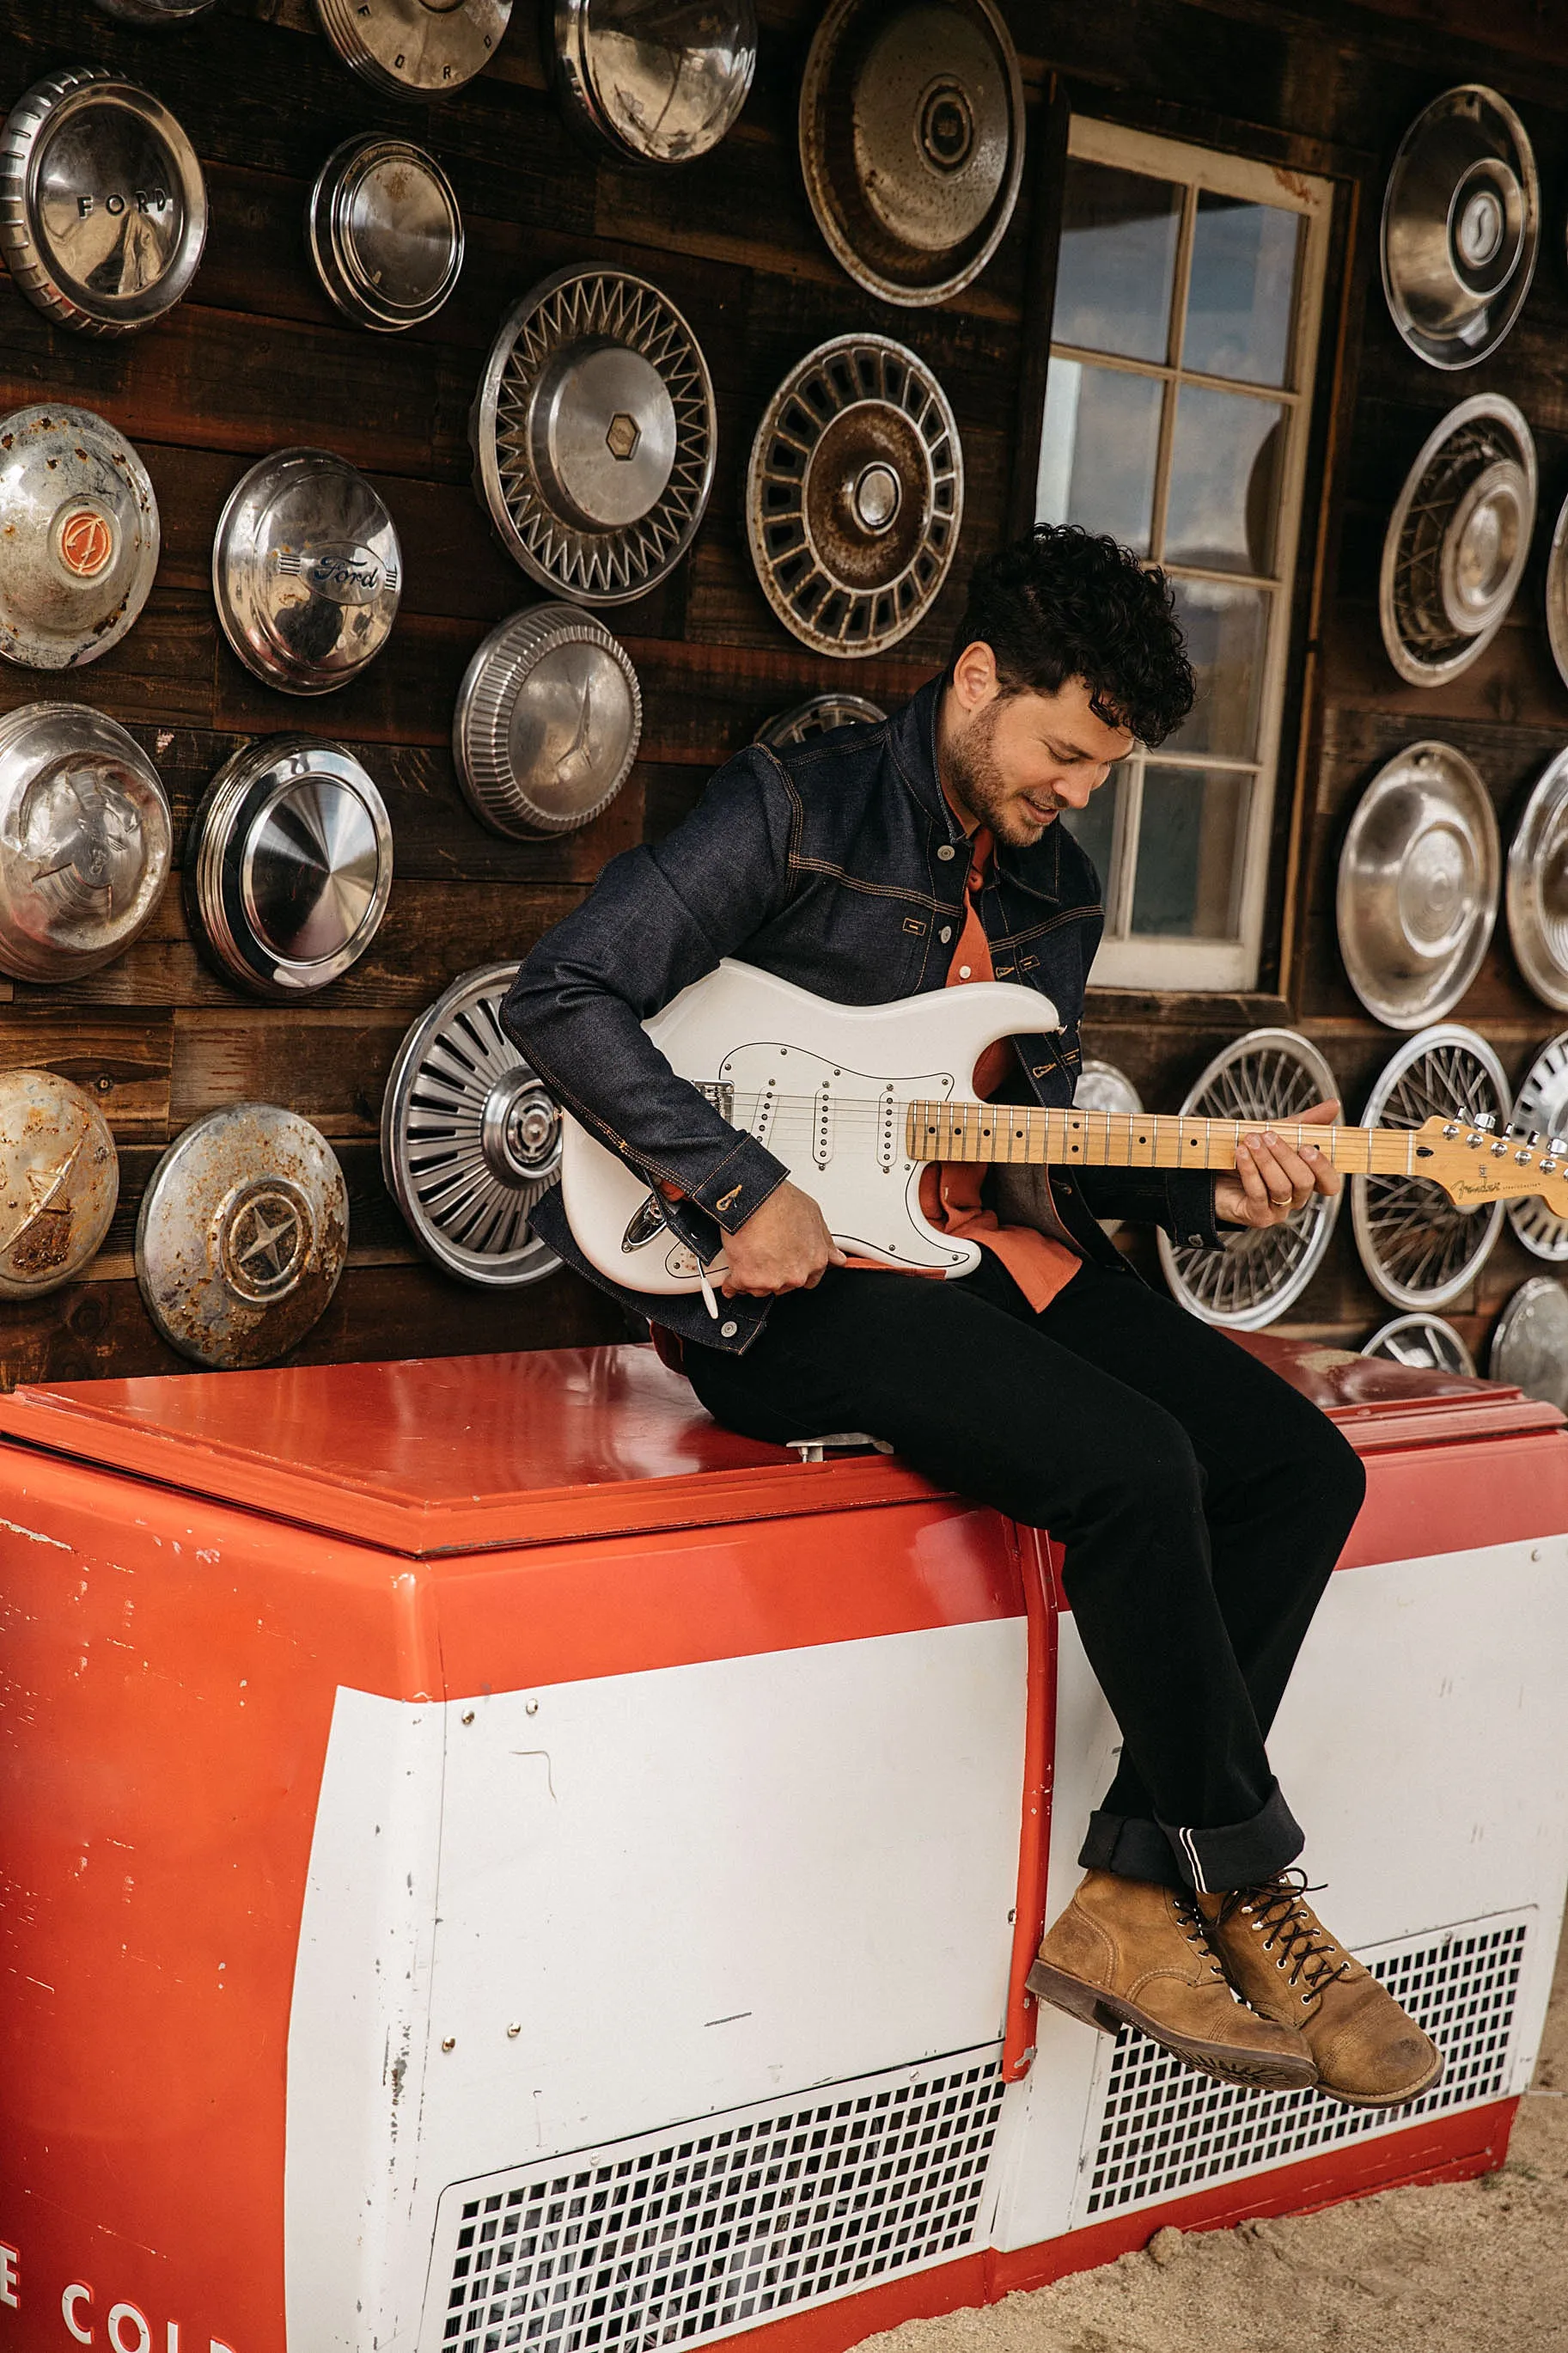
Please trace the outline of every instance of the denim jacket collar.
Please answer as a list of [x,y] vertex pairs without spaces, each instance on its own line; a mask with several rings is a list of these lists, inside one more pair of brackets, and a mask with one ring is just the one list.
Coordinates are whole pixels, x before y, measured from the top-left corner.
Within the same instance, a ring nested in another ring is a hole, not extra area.
[[[937,721],[949,674],[945,670],[926,682],[888,723],[888,744],[895,766],[908,789],[935,824],[939,839],[965,849],[967,839],[942,788],[938,770],[936,739]],[[1055,905],[1061,902],[1060,819],[1056,820],[1035,845],[1026,849],[998,843],[993,871],[1019,888]]]

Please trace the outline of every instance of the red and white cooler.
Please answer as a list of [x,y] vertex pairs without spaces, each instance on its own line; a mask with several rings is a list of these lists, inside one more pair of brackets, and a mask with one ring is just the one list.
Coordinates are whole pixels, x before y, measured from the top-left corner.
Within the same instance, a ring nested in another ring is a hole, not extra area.
[[186,2353],[644,2353],[767,2330],[771,2348],[837,2350],[902,2317],[983,2301],[1110,2256],[1164,2225],[1224,2221],[1499,2164],[1543,2016],[1568,1872],[1568,1442],[1557,1412],[1499,1388],[1255,1341],[1333,1412],[1368,1460],[1370,1501],[1305,1650],[1272,1745],[1332,1922],[1445,2047],[1440,2089],[1394,2116],[1211,2084],[1129,2034],[1113,2041],[1031,2003],[1022,1984],[1042,1924],[1070,1894],[1085,1819],[1110,1772],[1116,1739],[1041,1543],[874,1452],[805,1461],[718,1430],[646,1347],[253,1372],[32,1388],[0,1400],[5,2129],[0,2140],[0,2348]]

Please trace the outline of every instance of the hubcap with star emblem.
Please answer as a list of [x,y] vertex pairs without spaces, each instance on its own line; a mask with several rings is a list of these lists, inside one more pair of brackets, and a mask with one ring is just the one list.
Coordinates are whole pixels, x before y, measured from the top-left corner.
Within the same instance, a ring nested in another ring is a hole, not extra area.
[[246,1103],[210,1113],[189,1126],[159,1163],[142,1204],[136,1236],[136,1271],[148,1313],[164,1339],[180,1353],[204,1365],[233,1369],[273,1362],[300,1343],[329,1305],[346,1258],[349,1203],[342,1170],[329,1145],[310,1122],[276,1105]]

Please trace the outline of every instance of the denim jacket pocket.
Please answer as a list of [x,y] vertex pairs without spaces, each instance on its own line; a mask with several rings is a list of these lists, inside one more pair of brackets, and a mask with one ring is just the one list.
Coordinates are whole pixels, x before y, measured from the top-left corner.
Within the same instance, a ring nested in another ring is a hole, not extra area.
[[[792,903],[788,966],[780,976],[796,979],[803,950],[813,965],[813,992],[843,1003],[880,1004],[908,997],[942,983],[947,951],[941,939],[942,924],[955,922],[921,897],[888,886],[868,887],[846,875],[818,877],[807,892]],[[755,961],[772,965],[765,935]]]

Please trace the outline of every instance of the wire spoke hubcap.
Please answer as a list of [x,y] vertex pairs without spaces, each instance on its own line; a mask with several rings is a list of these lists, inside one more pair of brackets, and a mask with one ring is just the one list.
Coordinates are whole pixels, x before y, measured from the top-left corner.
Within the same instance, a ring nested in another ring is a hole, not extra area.
[[[1301,1295],[1322,1260],[1339,1213],[1339,1197],[1316,1196],[1276,1228],[1239,1230],[1215,1251],[1174,1243],[1163,1231],[1158,1238],[1162,1266],[1173,1293],[1190,1311],[1210,1324],[1249,1331],[1270,1324]],[[1315,1103],[1337,1096],[1337,1084],[1325,1059],[1307,1039],[1287,1029],[1265,1029],[1248,1033],[1225,1049],[1204,1071],[1182,1106],[1182,1115],[1262,1124],[1298,1121]]]
[[[1363,1266],[1375,1289],[1394,1305],[1413,1311],[1449,1304],[1472,1282],[1495,1244],[1503,1219],[1502,1203],[1461,1208],[1438,1187],[1402,1175],[1360,1177],[1352,1182],[1352,1229]],[[1508,1088],[1498,1056],[1480,1036],[1458,1025],[1438,1025],[1418,1033],[1398,1050],[1374,1084],[1363,1118],[1364,1125],[1410,1130],[1435,1115],[1446,1121],[1489,1113],[1501,1127],[1508,1114]]]

